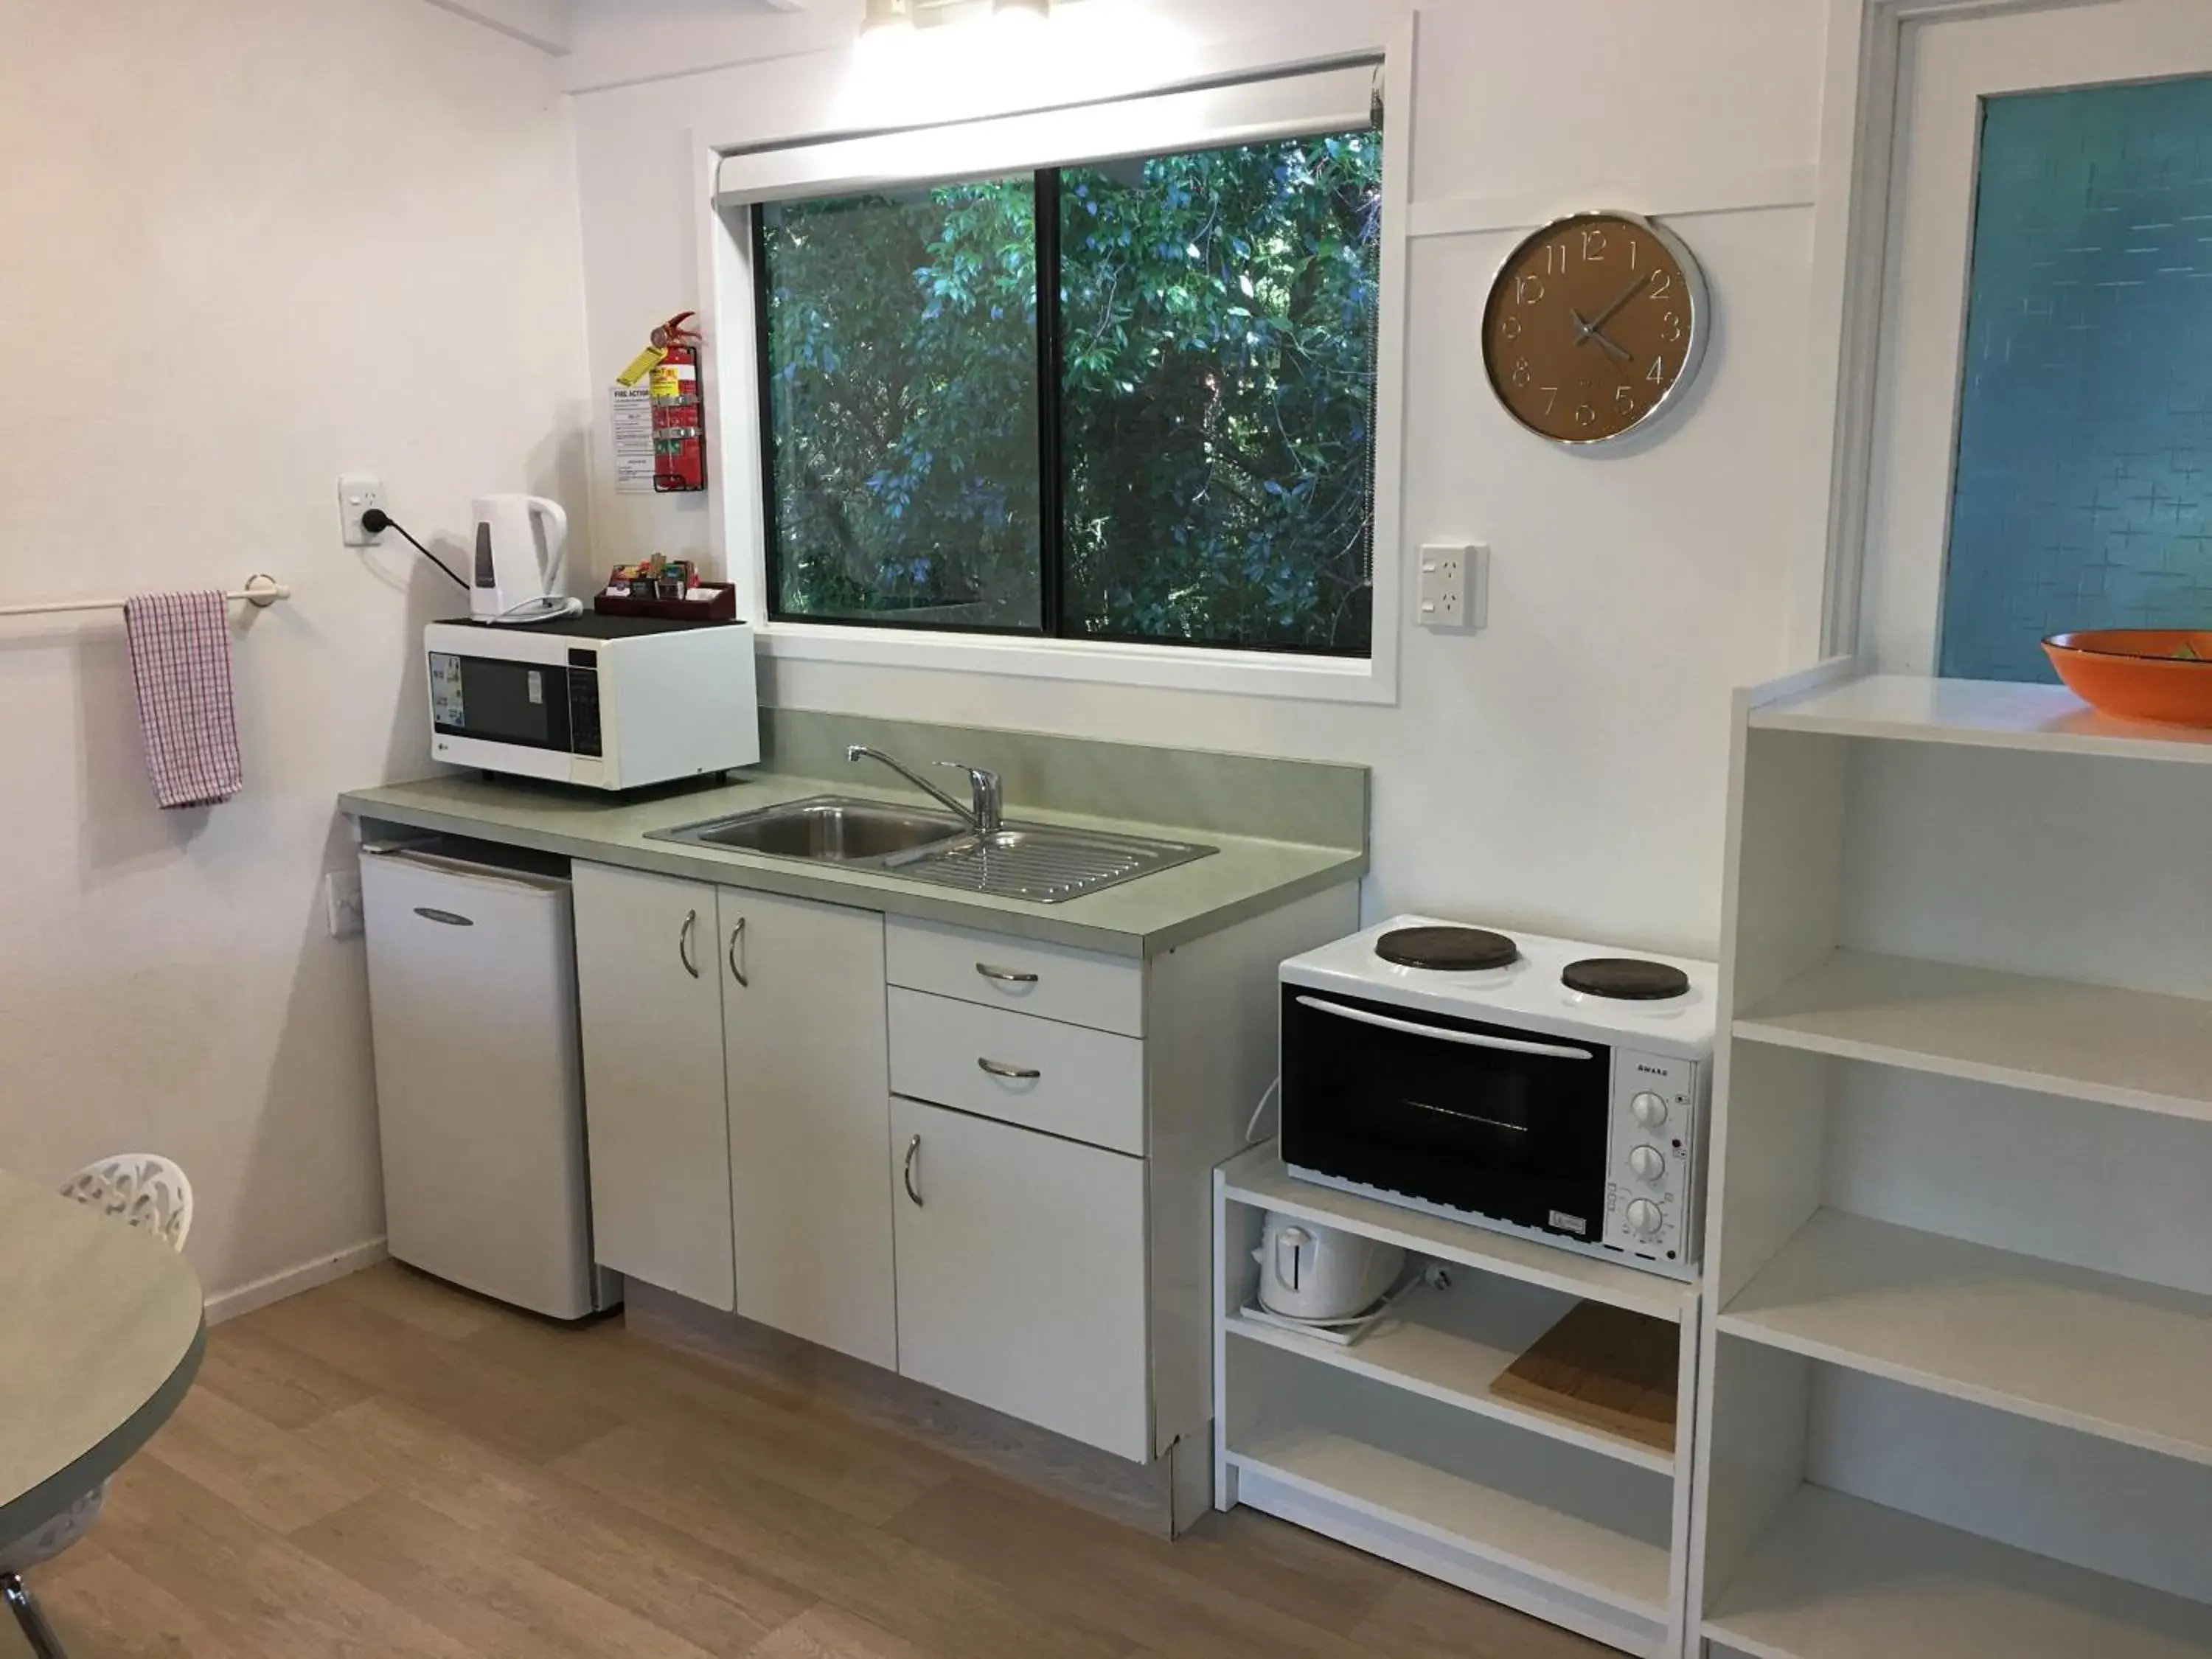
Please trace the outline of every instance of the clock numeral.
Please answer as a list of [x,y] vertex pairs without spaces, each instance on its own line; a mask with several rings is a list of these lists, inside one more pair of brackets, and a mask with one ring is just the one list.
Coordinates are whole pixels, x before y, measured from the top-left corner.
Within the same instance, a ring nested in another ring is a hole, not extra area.
[[1522,332],[1522,327],[1517,317],[1508,314],[1500,323],[1500,337],[1509,343],[1518,339]]
[[1546,402],[1543,412],[1547,416],[1553,413],[1559,389],[1555,386],[1541,386],[1537,389],[1546,395]]
[[1639,269],[1640,244],[1632,237],[1628,242],[1628,262],[1631,270],[1634,271]]
[[1625,385],[1615,388],[1614,399],[1617,410],[1632,415],[1636,407],[1635,395],[1631,388]]
[[1643,378],[1654,385],[1664,385],[1664,356],[1656,356],[1650,367]]
[[1674,279],[1672,272],[1662,272],[1656,280],[1648,290],[1648,297],[1655,301],[1662,299],[1672,290]]
[[1586,428],[1594,424],[1598,417],[1596,409],[1586,403],[1578,405],[1573,414],[1577,427]]
[[1516,388],[1526,387],[1533,378],[1533,373],[1526,358],[1516,359],[1510,375],[1510,383]]
[[1540,279],[1534,274],[1523,274],[1516,276],[1515,296],[1516,304],[1525,306],[1539,303],[1544,297],[1546,290]]
[[1585,227],[1581,233],[1581,256],[1585,262],[1602,262],[1607,244],[1603,230],[1594,227]]
[[1564,275],[1568,264],[1568,247],[1566,242],[1561,241],[1546,244],[1545,275]]
[[1678,343],[1683,338],[1683,327],[1681,319],[1678,313],[1669,311],[1662,316],[1660,327],[1661,337],[1669,343]]

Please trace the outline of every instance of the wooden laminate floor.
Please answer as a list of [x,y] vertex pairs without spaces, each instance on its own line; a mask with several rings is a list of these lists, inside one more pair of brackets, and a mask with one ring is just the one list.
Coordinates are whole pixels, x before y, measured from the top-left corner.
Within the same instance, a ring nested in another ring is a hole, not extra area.
[[[200,1380],[175,1418],[115,1481],[107,1510],[89,1540],[30,1579],[74,1659],[1592,1659],[1607,1650],[1248,1510],[1215,1516],[1172,1546],[1010,1484],[957,1459],[609,1324],[556,1328],[386,1265],[228,1323],[212,1333]],[[10,1620],[0,1616],[0,1659],[25,1652]]]

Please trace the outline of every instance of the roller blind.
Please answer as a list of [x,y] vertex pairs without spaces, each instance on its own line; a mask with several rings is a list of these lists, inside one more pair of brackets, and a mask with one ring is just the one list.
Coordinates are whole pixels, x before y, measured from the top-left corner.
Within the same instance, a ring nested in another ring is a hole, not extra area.
[[715,204],[720,207],[1019,173],[1052,167],[1236,144],[1360,127],[1374,118],[1378,60],[1364,60],[1301,73],[1022,114],[726,154],[718,165]]

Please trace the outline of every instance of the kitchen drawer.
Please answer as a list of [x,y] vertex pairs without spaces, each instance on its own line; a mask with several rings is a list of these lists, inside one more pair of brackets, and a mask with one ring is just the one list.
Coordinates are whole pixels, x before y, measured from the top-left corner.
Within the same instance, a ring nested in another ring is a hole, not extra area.
[[977,1004],[997,1006],[1133,1037],[1142,1036],[1143,962],[896,918],[886,921],[887,978],[891,984]]
[[902,988],[889,991],[890,1068],[892,1092],[1133,1155],[1145,1152],[1143,1044],[1136,1039]]

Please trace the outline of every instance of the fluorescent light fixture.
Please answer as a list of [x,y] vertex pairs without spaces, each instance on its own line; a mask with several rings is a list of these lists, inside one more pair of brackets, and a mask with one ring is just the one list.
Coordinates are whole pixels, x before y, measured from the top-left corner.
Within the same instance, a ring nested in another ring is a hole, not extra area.
[[915,0],[866,0],[861,27],[864,33],[886,29],[909,27],[915,22]]
[[1001,17],[1012,15],[1038,19],[1047,16],[1052,9],[1052,0],[994,0],[993,10],[994,15]]

